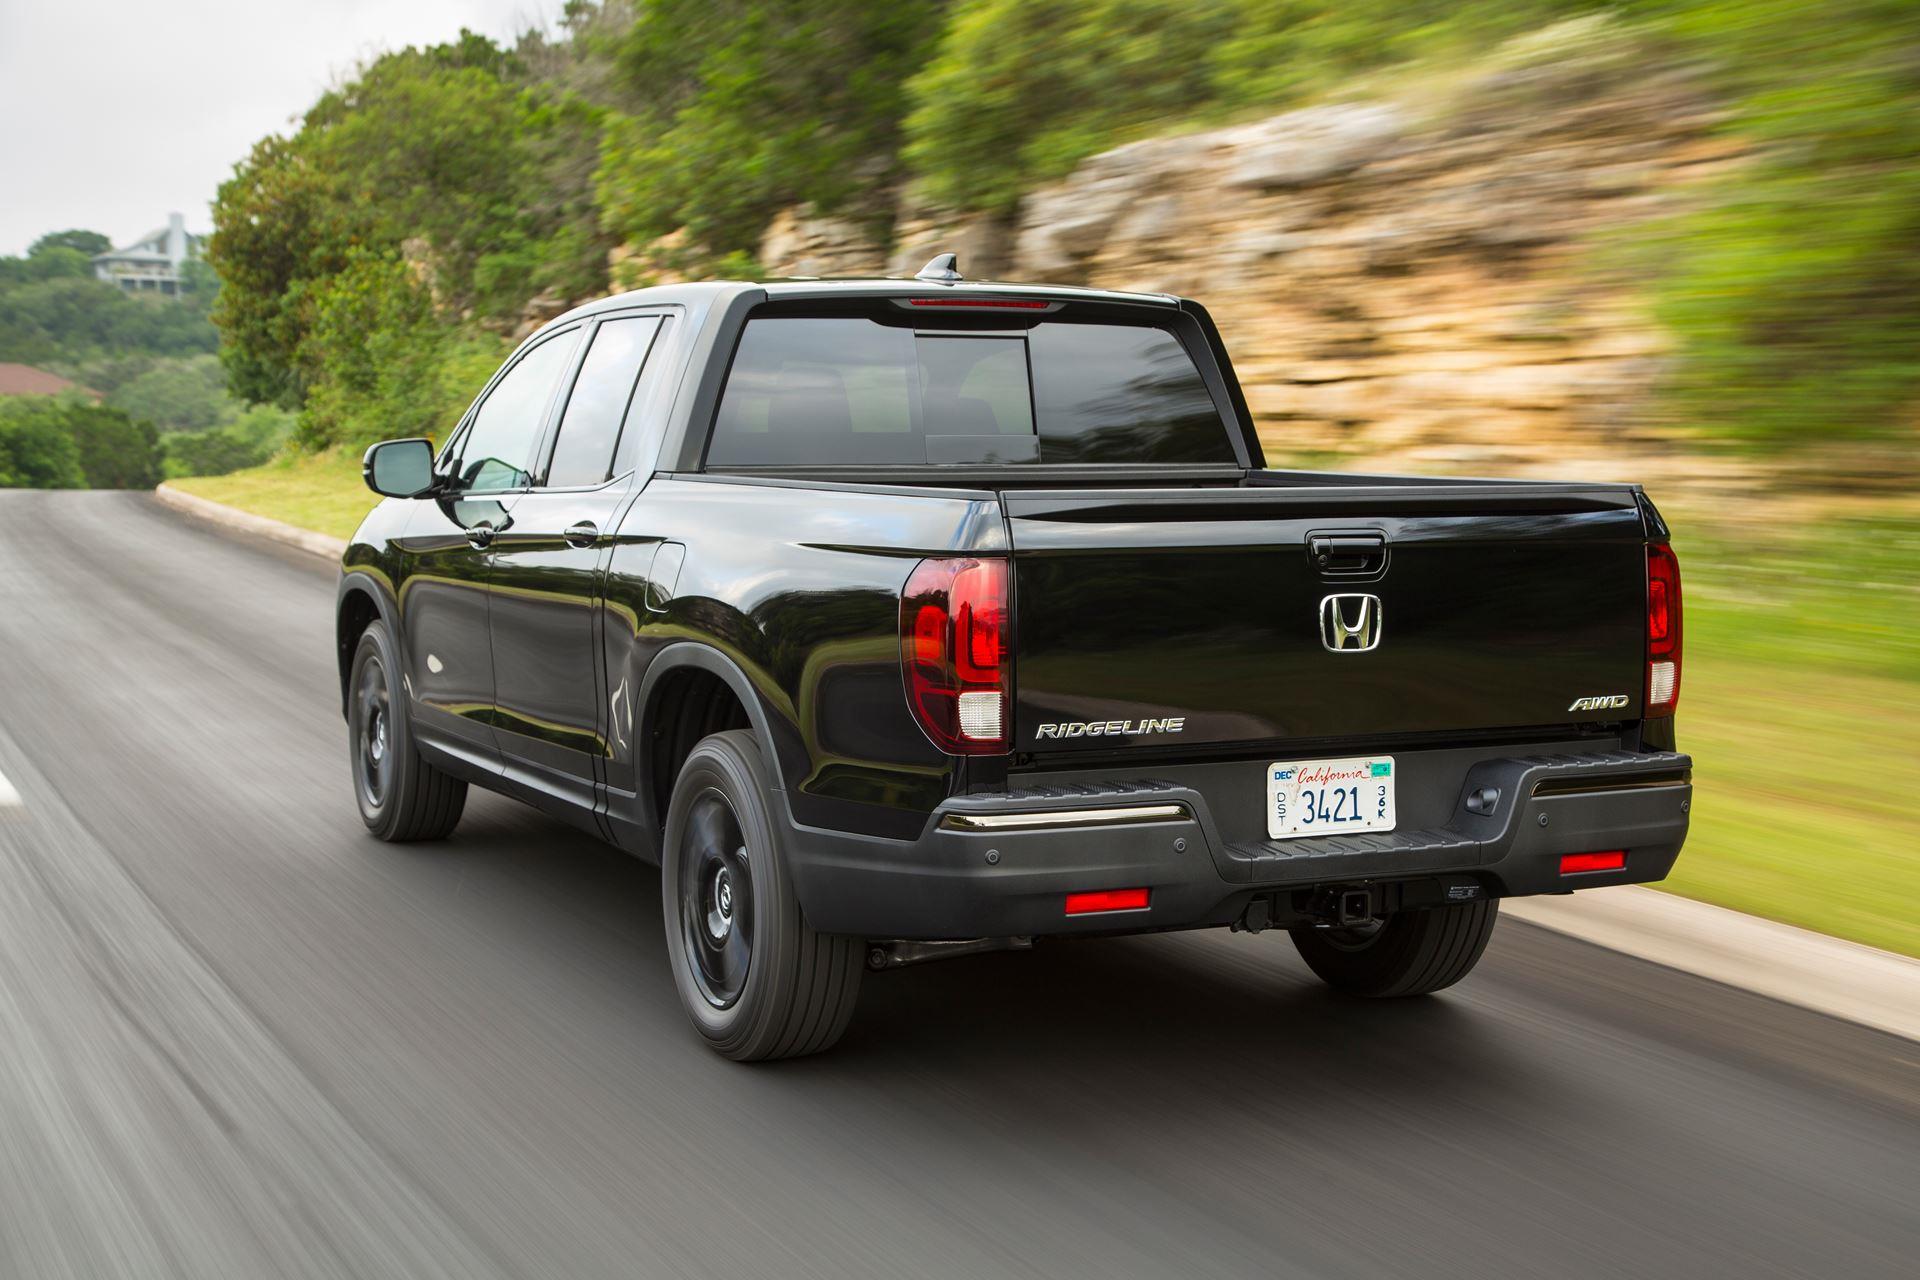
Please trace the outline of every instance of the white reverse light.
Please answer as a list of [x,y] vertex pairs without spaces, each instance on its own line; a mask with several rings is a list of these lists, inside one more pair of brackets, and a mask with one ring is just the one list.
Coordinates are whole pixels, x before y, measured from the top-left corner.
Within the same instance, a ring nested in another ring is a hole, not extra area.
[[1677,670],[1677,665],[1670,661],[1657,661],[1649,664],[1649,703],[1654,706],[1663,706],[1674,701]]
[[960,730],[965,737],[981,740],[996,740],[1002,736],[1003,711],[1003,694],[997,691],[971,691],[959,693],[958,706]]

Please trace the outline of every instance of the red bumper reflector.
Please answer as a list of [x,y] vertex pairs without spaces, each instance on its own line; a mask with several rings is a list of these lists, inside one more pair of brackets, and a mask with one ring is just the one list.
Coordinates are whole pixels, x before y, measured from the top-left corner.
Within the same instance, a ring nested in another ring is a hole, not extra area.
[[1066,896],[1065,911],[1066,915],[1075,915],[1146,909],[1149,904],[1149,890],[1145,888],[1125,889],[1071,893]]
[[1565,875],[1587,872],[1593,872],[1623,869],[1626,861],[1626,852],[1621,850],[1565,854],[1560,858],[1560,874]]

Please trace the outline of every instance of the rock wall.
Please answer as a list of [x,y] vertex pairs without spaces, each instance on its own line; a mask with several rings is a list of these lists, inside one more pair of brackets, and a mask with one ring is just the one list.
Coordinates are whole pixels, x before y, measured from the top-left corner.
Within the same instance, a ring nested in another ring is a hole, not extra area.
[[1521,45],[1440,95],[1312,107],[1232,129],[1145,141],[1092,158],[1065,182],[1035,193],[1024,205],[1013,252],[1014,276],[1185,294],[1203,300],[1219,322],[1270,454],[1415,469],[1607,472],[1660,445],[1647,413],[1666,344],[1639,306],[1630,276],[1605,269],[1607,233],[1668,209],[1699,176],[1732,159],[1711,133],[1713,106],[1684,75],[1655,72],[1576,43],[1561,57],[1548,45]]
[[[1649,389],[1660,374],[1667,344],[1638,303],[1632,273],[1609,251],[1617,230],[1676,208],[1693,185],[1741,157],[1714,129],[1714,102],[1684,70],[1649,64],[1629,41],[1603,24],[1567,24],[1500,48],[1470,72],[1367,99],[1315,106],[1232,127],[1143,140],[1088,159],[1067,180],[1029,193],[1011,225],[904,208],[888,267],[906,275],[941,248],[956,250],[968,275],[1180,293],[1203,301],[1219,321],[1271,457],[1327,465],[1520,474],[1632,475],[1654,462],[1663,475],[1739,483],[1739,465],[1678,454],[1650,417]],[[762,260],[777,270],[788,258],[770,252]],[[810,243],[809,258],[833,257]]]

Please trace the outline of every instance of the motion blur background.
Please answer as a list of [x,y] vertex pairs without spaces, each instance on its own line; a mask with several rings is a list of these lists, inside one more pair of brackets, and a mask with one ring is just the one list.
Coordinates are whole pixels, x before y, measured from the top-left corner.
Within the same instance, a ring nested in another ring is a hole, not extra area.
[[1,380],[0,487],[139,487],[173,476],[188,490],[341,536],[372,500],[358,482],[358,453],[370,440],[445,431],[514,340],[575,302],[621,288],[706,275],[910,273],[935,251],[956,250],[968,276],[1173,291],[1203,300],[1220,320],[1273,465],[1641,480],[1676,526],[1689,609],[1681,745],[1700,757],[1696,826],[1670,890],[1920,956],[1920,6],[1909,0],[1506,0],[1442,4],[1417,0],[573,0],[502,38],[448,28],[432,43],[370,55],[288,124],[263,117],[210,206],[186,213],[195,252],[171,292],[127,290],[93,259],[140,228],[60,229],[0,261],[0,361],[56,376]]

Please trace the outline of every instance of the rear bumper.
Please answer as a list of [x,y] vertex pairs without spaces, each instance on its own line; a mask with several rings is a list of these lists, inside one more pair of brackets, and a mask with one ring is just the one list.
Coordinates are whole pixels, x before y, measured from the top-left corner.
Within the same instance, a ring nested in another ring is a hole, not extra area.
[[[927,939],[1026,936],[1184,928],[1237,922],[1256,899],[1268,899],[1274,917],[1282,920],[1324,888],[1369,886],[1387,909],[1659,880],[1667,875],[1685,839],[1691,802],[1690,759],[1681,754],[1613,751],[1459,759],[1461,753],[1434,753],[1401,803],[1402,829],[1383,835],[1271,841],[1247,829],[1246,769],[1258,784],[1260,764],[1172,770],[1184,777],[1126,782],[1085,781],[948,800],[916,841],[895,841],[795,826],[786,833],[789,861],[803,909],[816,930],[878,938]],[[1145,909],[1068,916],[1065,895],[1085,890],[1148,888]],[[1561,875],[1562,854],[1624,850],[1620,870]],[[1451,815],[1444,812],[1448,785],[1455,792]],[[1491,806],[1468,800],[1498,792]],[[1423,769],[1404,770],[1403,785]]]

